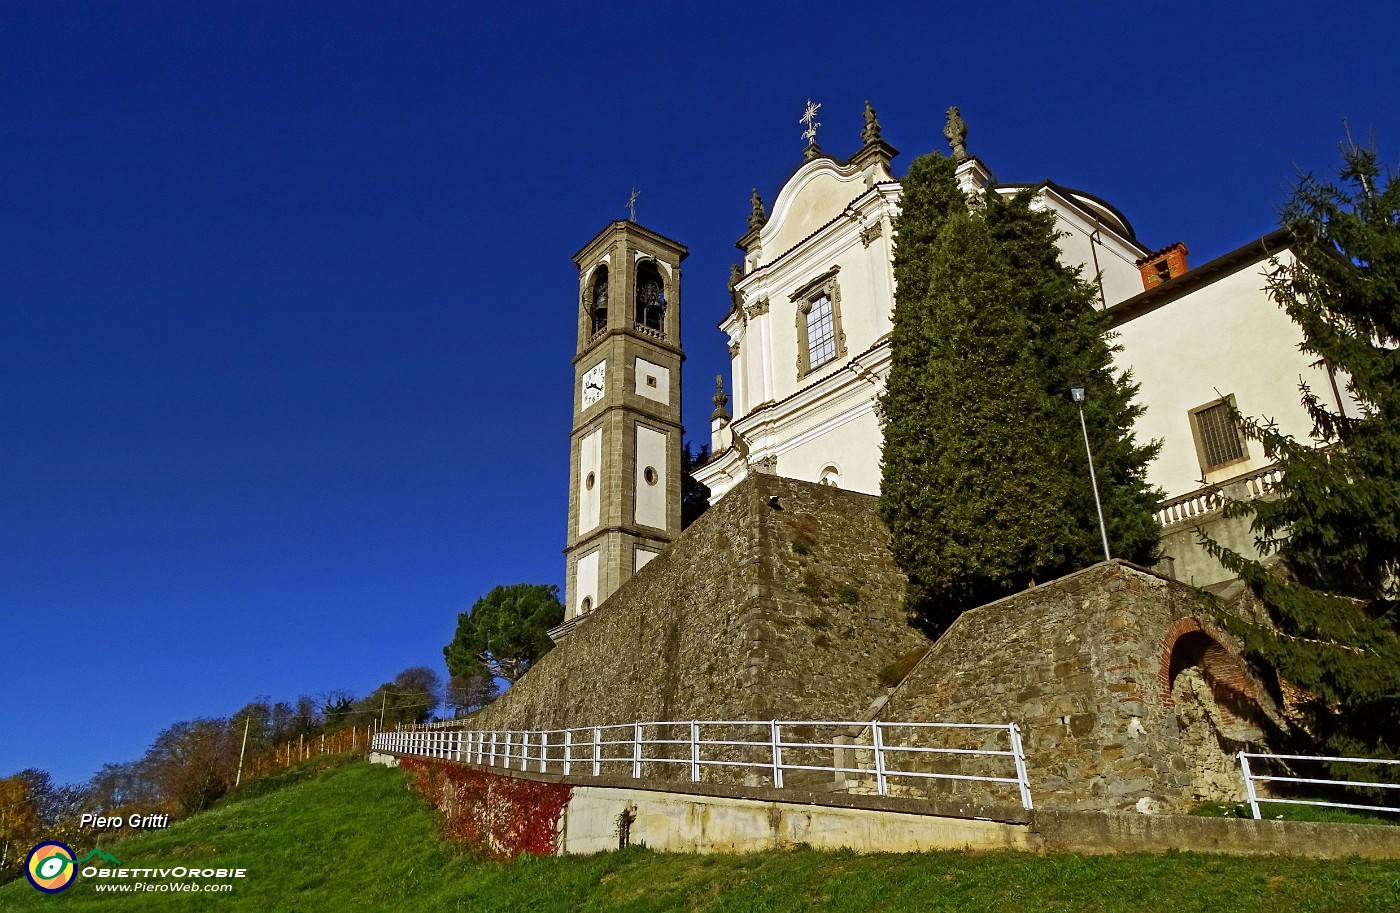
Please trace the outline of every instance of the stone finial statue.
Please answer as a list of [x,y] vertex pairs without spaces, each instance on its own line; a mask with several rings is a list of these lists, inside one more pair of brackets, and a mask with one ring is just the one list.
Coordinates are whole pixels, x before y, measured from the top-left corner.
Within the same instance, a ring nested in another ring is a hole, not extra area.
[[744,271],[742,265],[737,263],[731,265],[731,269],[728,286],[730,290],[734,289],[744,277]]
[[754,187],[751,198],[751,212],[748,218],[748,224],[750,229],[757,229],[766,224],[767,218],[763,202],[756,189]]
[[969,158],[966,147],[966,141],[968,129],[966,123],[962,118],[957,106],[953,106],[948,109],[944,134],[953,150],[953,158],[955,162],[961,162]]
[[864,143],[869,144],[881,140],[881,128],[876,113],[869,100],[866,100],[864,112],[865,126],[861,133],[861,138]]
[[729,400],[728,396],[724,392],[722,375],[716,375],[716,392],[712,400],[716,407],[711,417],[712,421],[717,419],[728,420],[730,415],[725,408]]

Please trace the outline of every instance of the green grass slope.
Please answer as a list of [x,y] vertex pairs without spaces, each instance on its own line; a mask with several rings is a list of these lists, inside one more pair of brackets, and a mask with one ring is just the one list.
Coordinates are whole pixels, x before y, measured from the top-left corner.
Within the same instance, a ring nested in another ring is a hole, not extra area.
[[1394,911],[1400,908],[1400,862],[1336,862],[1275,858],[1251,859],[1184,854],[1093,857],[952,853],[863,856],[802,850],[735,857],[664,855],[638,849],[590,857],[528,859],[498,864],[460,853],[440,840],[432,812],[407,786],[403,773],[358,762],[298,781],[295,775],[162,831],[105,846],[127,867],[182,865],[245,867],[249,874],[228,894],[103,895],[85,880],[56,896],[41,895],[22,880],[0,888],[0,911],[246,911],[250,913],[358,913],[362,911],[459,911],[489,913],[572,911],[830,911],[860,913],[871,911],[1075,911],[1169,911],[1173,913],[1248,911]]

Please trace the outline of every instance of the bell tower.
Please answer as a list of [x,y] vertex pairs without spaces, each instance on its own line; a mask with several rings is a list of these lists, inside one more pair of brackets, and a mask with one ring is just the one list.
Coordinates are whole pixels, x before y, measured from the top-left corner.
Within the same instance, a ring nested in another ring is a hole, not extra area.
[[580,274],[570,466],[571,475],[566,558],[566,607],[564,630],[598,606],[679,535],[681,500],[681,420],[680,263],[689,254],[686,247],[626,219],[609,224],[572,258]]

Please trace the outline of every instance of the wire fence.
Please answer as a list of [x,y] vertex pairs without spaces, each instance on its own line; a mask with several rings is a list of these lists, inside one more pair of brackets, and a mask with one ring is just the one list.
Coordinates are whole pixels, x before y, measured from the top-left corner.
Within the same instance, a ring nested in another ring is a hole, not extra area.
[[911,723],[852,721],[725,721],[701,720],[634,723],[565,729],[489,731],[417,727],[380,733],[373,739],[373,750],[449,760],[488,767],[573,776],[626,776],[636,780],[684,778],[696,783],[714,780],[713,771],[739,771],[751,780],[767,781],[775,788],[810,788],[819,783],[826,788],[857,791],[867,782],[879,796],[916,792],[901,785],[962,782],[984,783],[1017,795],[1024,809],[1033,808],[1020,730],[1016,724]]

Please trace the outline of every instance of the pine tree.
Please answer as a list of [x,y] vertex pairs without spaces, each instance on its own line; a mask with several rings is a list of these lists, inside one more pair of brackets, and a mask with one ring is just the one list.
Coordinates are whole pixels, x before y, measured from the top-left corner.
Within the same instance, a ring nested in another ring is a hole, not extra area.
[[1155,557],[1158,532],[1152,513],[1159,496],[1144,481],[1146,464],[1156,449],[1135,444],[1130,426],[1141,410],[1130,402],[1136,389],[1126,376],[1115,376],[1092,288],[1058,260],[1053,214],[1033,212],[1029,193],[1003,200],[990,191],[974,212],[958,186],[952,161],[934,153],[916,160],[904,184],[895,267],[898,288],[890,376],[881,405],[885,437],[881,512],[892,533],[892,550],[910,578],[909,608],[931,628],[942,629],[965,609],[1102,559],[1077,410],[1067,394],[1072,381],[1086,384],[1086,415],[1099,469],[1107,523],[1118,555],[1149,562]]
[[1226,567],[1242,577],[1268,609],[1276,628],[1242,630],[1250,656],[1310,693],[1309,727],[1325,746],[1338,753],[1374,752],[1392,757],[1400,750],[1400,617],[1396,586],[1400,565],[1400,283],[1400,185],[1379,168],[1374,151],[1351,144],[1343,147],[1342,186],[1304,175],[1283,213],[1295,260],[1276,264],[1269,279],[1269,293],[1299,326],[1305,339],[1301,347],[1343,383],[1357,407],[1344,412],[1328,405],[1306,382],[1300,383],[1302,401],[1314,424],[1312,440],[1298,441],[1257,420],[1241,419],[1242,428],[1283,471],[1269,498],[1228,504],[1226,516],[1250,516],[1260,553],[1282,558],[1282,575],[1204,538],[1204,544]]

